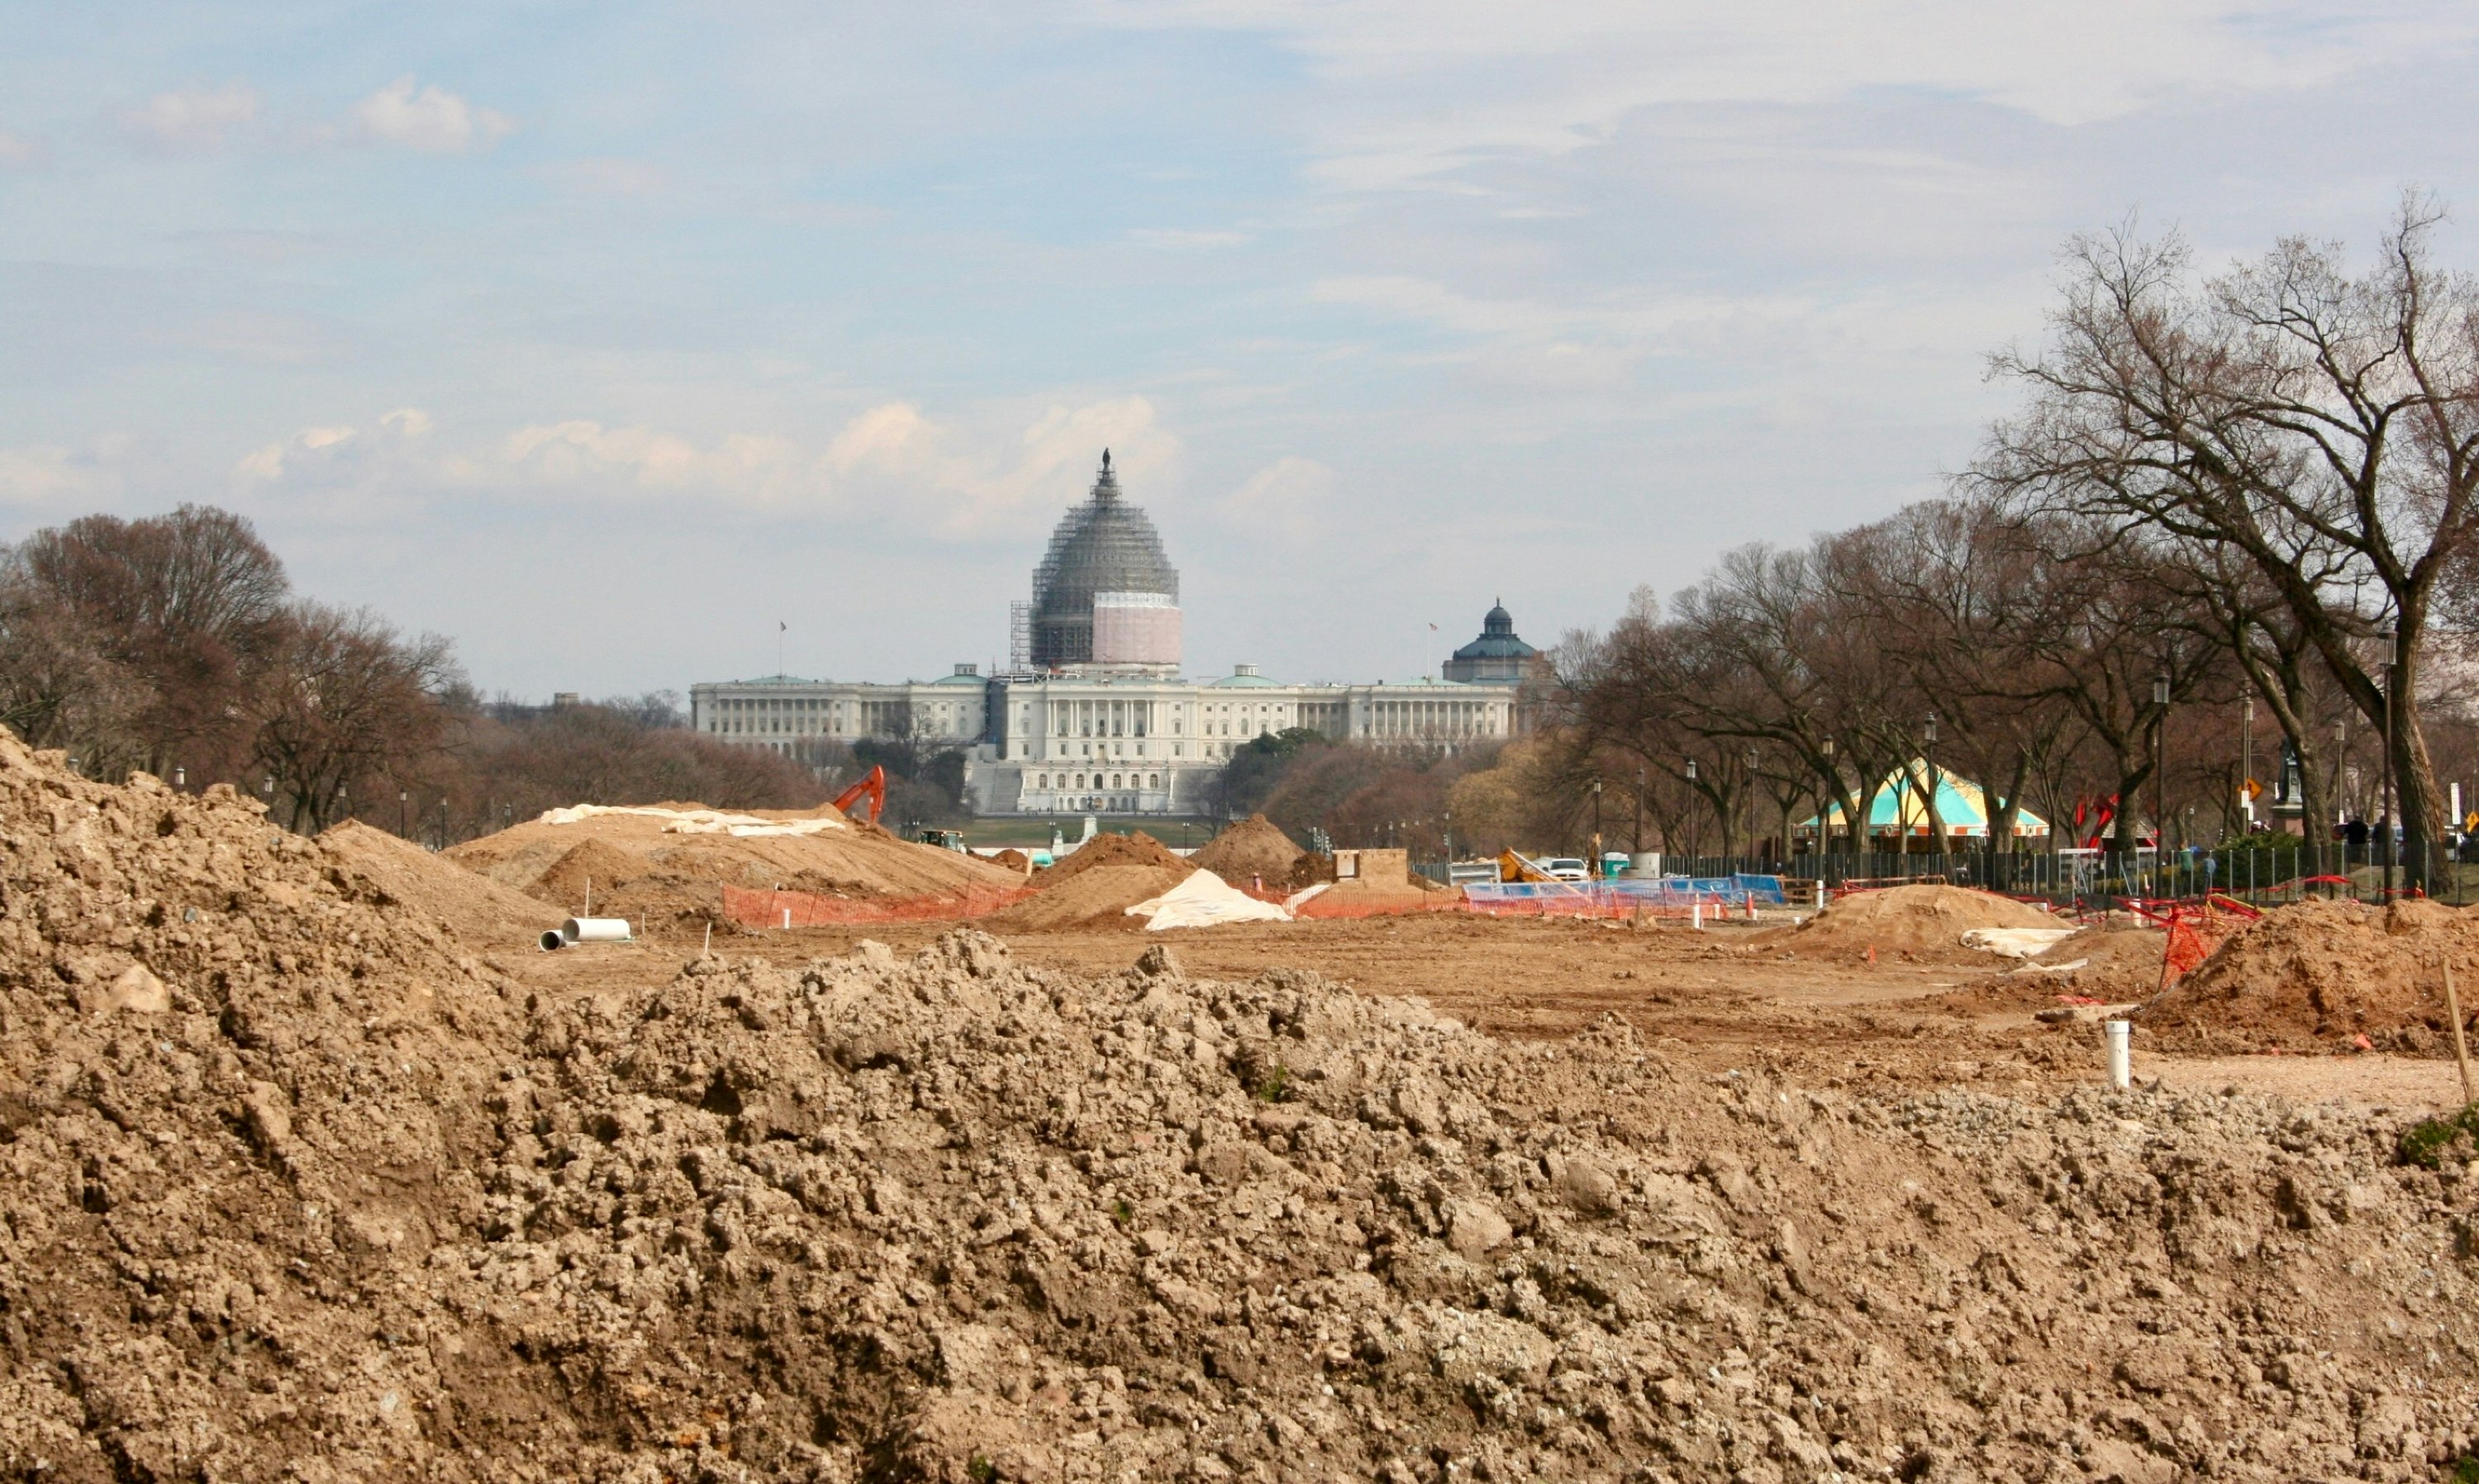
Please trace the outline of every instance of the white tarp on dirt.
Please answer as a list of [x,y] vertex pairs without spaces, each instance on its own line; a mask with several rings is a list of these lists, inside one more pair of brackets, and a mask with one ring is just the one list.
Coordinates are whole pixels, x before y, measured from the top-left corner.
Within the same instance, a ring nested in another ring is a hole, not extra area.
[[681,810],[651,806],[613,806],[583,805],[544,811],[539,822],[549,825],[570,825],[604,815],[633,815],[662,819],[662,832],[686,834],[724,833],[738,837],[796,836],[846,829],[841,819],[824,816],[798,820],[770,820],[750,815],[707,809]]
[[2056,929],[2034,928],[1993,928],[1969,930],[1960,935],[1964,946],[2016,959],[2031,959],[2080,930],[2068,927]]
[[1148,931],[1199,927],[1237,922],[1291,920],[1291,913],[1282,906],[1258,900],[1233,887],[1213,872],[1198,869],[1165,893],[1125,908],[1126,913],[1148,918]]

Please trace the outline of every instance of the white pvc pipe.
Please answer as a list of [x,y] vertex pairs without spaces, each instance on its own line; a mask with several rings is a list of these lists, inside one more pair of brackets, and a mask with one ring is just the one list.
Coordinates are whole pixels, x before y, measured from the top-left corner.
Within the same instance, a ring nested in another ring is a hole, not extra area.
[[1693,916],[1692,925],[1697,930],[1701,930],[1703,917],[1701,901],[1692,904]]
[[562,934],[569,942],[626,941],[631,939],[630,925],[626,918],[569,918],[563,923]]
[[792,925],[792,910],[787,908],[781,910],[782,921],[781,925],[784,930],[789,930]]
[[2131,1023],[2121,1019],[2105,1022],[2108,1085],[2114,1089],[2124,1090],[2131,1087]]
[[539,945],[543,951],[555,951],[565,946],[567,940],[559,930],[546,930],[540,934]]

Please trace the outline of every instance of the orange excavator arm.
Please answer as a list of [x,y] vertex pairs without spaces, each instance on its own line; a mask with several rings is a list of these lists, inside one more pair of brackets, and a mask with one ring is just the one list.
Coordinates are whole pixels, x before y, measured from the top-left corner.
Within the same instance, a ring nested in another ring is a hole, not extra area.
[[855,806],[865,797],[869,803],[868,823],[877,824],[884,807],[886,780],[882,766],[873,766],[868,774],[833,800],[834,808],[850,816]]

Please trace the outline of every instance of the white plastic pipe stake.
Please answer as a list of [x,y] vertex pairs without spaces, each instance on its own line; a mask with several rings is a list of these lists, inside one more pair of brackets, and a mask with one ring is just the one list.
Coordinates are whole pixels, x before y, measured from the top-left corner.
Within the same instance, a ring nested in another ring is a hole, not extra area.
[[1692,924],[1695,929],[1700,930],[1702,923],[1701,902],[1692,904],[1693,920]]
[[790,908],[783,908],[781,913],[783,930],[790,930],[792,913]]
[[2113,1089],[2125,1090],[2131,1087],[2131,1023],[2121,1019],[2105,1022],[2108,1074],[2109,1085]]

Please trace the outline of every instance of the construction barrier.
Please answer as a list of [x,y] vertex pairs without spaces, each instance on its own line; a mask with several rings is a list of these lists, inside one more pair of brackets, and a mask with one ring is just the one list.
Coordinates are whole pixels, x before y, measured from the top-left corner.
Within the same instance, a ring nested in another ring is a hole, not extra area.
[[795,891],[727,886],[723,890],[723,912],[727,919],[748,928],[774,928],[865,925],[879,923],[970,919],[992,913],[1033,895],[1031,888],[975,889],[959,895],[882,899],[847,898]]
[[2164,990],[2205,960],[2236,930],[2263,916],[2259,908],[2220,894],[2189,899],[2124,899],[2124,905],[2137,916],[2164,928],[2166,935],[2160,988]]
[[1461,888],[1469,909],[1495,915],[1576,915],[1620,918],[1638,916],[1714,920],[1751,913],[1759,906],[1782,907],[1787,904],[1780,877],[1738,875],[1708,878],[1673,877],[1640,880],[1620,879],[1579,883],[1567,882],[1470,883]]
[[1406,896],[1371,902],[1355,894],[1340,896],[1327,891],[1291,903],[1291,915],[1300,920],[1349,919],[1463,909],[1466,905],[1456,892],[1424,892],[1417,899]]

